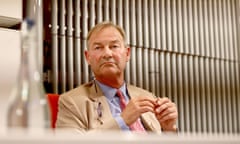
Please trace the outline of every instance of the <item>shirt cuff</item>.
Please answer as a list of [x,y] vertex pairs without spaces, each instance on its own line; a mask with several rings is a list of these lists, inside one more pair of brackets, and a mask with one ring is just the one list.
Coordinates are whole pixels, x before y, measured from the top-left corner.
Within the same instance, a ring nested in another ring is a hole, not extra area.
[[115,116],[115,119],[117,122],[120,128],[123,130],[129,131],[130,130],[128,126],[127,126],[125,122],[121,116],[117,116],[116,118]]

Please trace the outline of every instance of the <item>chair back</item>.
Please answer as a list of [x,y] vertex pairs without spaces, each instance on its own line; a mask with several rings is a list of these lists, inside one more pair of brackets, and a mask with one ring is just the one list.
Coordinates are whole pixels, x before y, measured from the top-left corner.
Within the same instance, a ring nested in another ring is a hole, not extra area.
[[51,117],[51,126],[54,130],[56,121],[57,120],[58,106],[59,95],[57,94],[53,94],[49,93],[48,95],[47,93],[47,97],[49,105]]

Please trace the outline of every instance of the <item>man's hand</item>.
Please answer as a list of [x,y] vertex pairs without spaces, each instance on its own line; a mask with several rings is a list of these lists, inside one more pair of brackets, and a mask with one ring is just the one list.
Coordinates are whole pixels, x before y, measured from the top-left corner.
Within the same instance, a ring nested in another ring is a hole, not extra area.
[[151,97],[144,96],[140,96],[138,97],[132,98],[127,105],[121,114],[122,117],[127,125],[129,126],[133,123],[139,118],[142,113],[149,112],[153,112],[154,114],[154,111],[156,99],[155,99]]
[[157,98],[156,101],[155,114],[164,132],[165,131],[176,131],[176,123],[178,116],[177,107],[176,109],[176,104],[171,101],[170,99],[166,98]]

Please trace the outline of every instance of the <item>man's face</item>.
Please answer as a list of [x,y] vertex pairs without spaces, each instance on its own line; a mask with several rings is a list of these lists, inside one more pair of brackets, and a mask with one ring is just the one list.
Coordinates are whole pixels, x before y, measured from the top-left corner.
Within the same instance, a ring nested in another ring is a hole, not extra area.
[[125,68],[126,64],[129,60],[130,56],[130,48],[126,48],[124,42],[124,41],[121,35],[115,28],[111,27],[108,27],[93,33],[92,34],[88,42],[88,47],[89,45],[88,51],[85,51],[85,56],[88,63],[91,67],[96,77],[112,77],[122,75],[123,77],[123,72]]

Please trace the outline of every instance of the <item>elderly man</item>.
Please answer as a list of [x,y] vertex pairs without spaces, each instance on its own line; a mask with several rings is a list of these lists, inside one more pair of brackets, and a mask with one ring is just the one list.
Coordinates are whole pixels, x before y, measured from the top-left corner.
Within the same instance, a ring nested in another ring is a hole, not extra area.
[[87,39],[87,44],[88,48],[85,52],[86,60],[90,66],[94,74],[94,80],[88,83],[82,85],[61,95],[59,103],[59,111],[57,121],[57,128],[61,128],[74,129],[80,132],[97,131],[116,130],[144,132],[150,131],[154,132],[169,131],[176,131],[176,123],[178,115],[176,105],[167,98],[159,98],[155,97],[149,92],[145,90],[129,84],[124,81],[124,72],[126,65],[130,58],[130,47],[128,47],[124,30],[120,27],[110,22],[103,22],[98,24],[90,30]]

